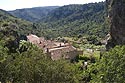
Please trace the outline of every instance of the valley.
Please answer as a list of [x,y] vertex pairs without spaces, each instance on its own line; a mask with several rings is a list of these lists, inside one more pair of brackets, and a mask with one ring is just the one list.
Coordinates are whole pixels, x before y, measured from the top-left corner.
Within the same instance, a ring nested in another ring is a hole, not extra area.
[[124,72],[125,59],[124,57],[125,53],[124,38],[124,23],[125,25],[124,14],[125,4],[123,0],[117,1],[119,0],[107,0],[103,2],[82,4],[73,4],[61,6],[54,6],[36,7],[30,8],[18,9],[11,11],[6,11],[0,8],[0,83],[125,83],[124,78],[125,73]]

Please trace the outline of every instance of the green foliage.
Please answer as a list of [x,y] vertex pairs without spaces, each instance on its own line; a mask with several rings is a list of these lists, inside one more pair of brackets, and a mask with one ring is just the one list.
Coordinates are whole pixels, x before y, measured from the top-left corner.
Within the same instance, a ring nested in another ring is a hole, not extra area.
[[44,17],[51,11],[59,7],[57,6],[50,6],[46,7],[39,7],[31,8],[19,9],[12,11],[10,11],[8,12],[15,16],[19,18],[20,18],[33,22],[37,21]]
[[[80,55],[77,59],[77,60],[80,64],[80,65],[76,65],[72,64],[69,62],[64,60],[52,61],[47,55],[43,53],[42,49],[40,49],[36,46],[30,43],[25,41],[26,39],[25,35],[29,33],[37,34],[39,36],[44,36],[48,39],[59,37],[57,40],[65,42],[66,40],[62,37],[64,36],[73,37],[73,44],[74,46],[85,50],[89,48],[92,49],[100,49],[105,47],[101,46],[98,46],[92,45],[96,43],[107,34],[109,29],[107,28],[109,25],[107,20],[105,20],[106,13],[105,8],[104,2],[100,2],[102,3],[94,3],[82,5],[70,5],[57,8],[50,12],[46,17],[41,19],[39,23],[35,23],[33,24],[30,22],[25,21],[14,17],[5,11],[1,10],[0,11],[0,81],[3,83],[11,82],[12,83],[80,83],[88,83],[86,82],[95,83],[124,83],[125,73],[124,68],[125,70],[125,46],[117,46],[104,54],[103,54],[101,59],[99,61],[100,55],[99,57],[100,52],[98,51],[93,52],[95,53],[91,53],[84,51],[84,55]],[[88,61],[89,63],[87,70],[79,70],[79,66],[85,61]],[[29,18],[23,17],[26,19],[31,21],[35,19],[37,20],[40,18],[34,15],[33,16],[34,10],[32,14],[31,11],[28,11],[30,17]],[[83,43],[83,42],[86,44],[80,44],[77,42],[74,42],[78,40]],[[51,10],[47,10],[47,11],[43,13],[46,13]]]
[[36,46],[31,43],[24,40],[20,40],[19,45],[19,52],[21,52],[21,53],[33,48],[34,46]]
[[[105,54],[103,58],[100,62],[103,62],[98,66],[102,66],[97,68],[99,68],[98,72],[99,71],[97,76],[99,79],[97,81],[98,83],[99,81],[103,83],[109,82],[112,83],[116,82],[117,83],[123,83],[125,82],[124,79],[125,74],[124,71],[125,73],[124,69],[125,65],[124,67],[125,63],[124,62],[125,60],[125,46],[117,46],[111,50],[107,53]],[[94,80],[96,81],[96,79]]]
[[[24,46],[28,47],[26,51],[14,53],[9,54],[4,51],[2,51],[6,53],[5,54],[1,54],[0,59],[1,64],[0,65],[0,81],[6,83],[6,82],[19,83],[26,83],[24,82],[33,83],[78,83],[78,80],[76,75],[77,73],[77,71],[74,65],[66,61],[58,60],[60,61],[53,61],[46,55],[42,52],[43,51],[36,46],[31,44],[28,44],[27,42],[27,46],[25,42],[25,45],[23,40],[20,44],[20,46]],[[5,59],[1,59],[3,58],[4,55]]]
[[[47,7],[43,8],[36,8],[26,9],[11,11],[11,13],[15,13],[12,15],[28,20],[36,21],[33,19],[39,20],[32,26],[34,27],[32,33],[33,33],[39,36],[43,36],[47,38],[48,39],[59,37],[65,37],[63,36],[70,37],[77,37],[78,35],[90,37],[92,36],[95,39],[89,42],[92,43],[94,43],[100,39],[106,36],[109,30],[107,21],[105,21],[106,14],[105,7],[105,2],[101,2],[99,3],[92,3],[81,5],[68,5],[60,7],[52,7],[52,9]],[[42,12],[37,11],[40,10],[46,10]],[[39,13],[44,13],[47,12],[45,15]],[[49,13],[48,11],[49,9]]]
[[25,34],[32,33],[36,33],[32,31],[32,28],[35,32],[35,28],[37,31],[37,28],[29,22],[18,19],[12,16],[5,11],[1,10],[0,11],[0,16],[1,14],[0,21],[0,82],[5,83],[46,83],[78,83],[77,74],[78,71],[77,70],[74,65],[67,61],[62,60],[56,61],[52,61],[50,58],[50,57],[43,53],[42,49],[38,48],[37,46],[25,41],[26,39]]
[[[7,12],[3,10],[0,10],[0,30],[8,29],[12,29],[10,30],[14,29],[13,30],[18,32],[18,34],[23,35],[25,35],[29,33],[33,33],[33,30],[35,31],[35,28],[34,27],[32,23],[21,19],[17,18],[13,16]],[[7,35],[7,34],[8,33],[4,34]],[[34,31],[34,35],[35,33]]]
[[52,38],[59,37],[65,37],[63,36],[70,37],[77,37],[78,35],[90,37],[94,38],[94,41],[93,38],[91,42],[94,43],[100,39],[101,38],[105,37],[108,32],[109,28],[106,27],[108,27],[108,23],[105,20],[106,15],[105,8],[105,3],[103,2],[99,2],[101,3],[93,3],[82,5],[69,5],[61,7],[58,8],[52,11],[43,19],[37,23],[35,24],[41,33],[40,35],[42,35],[48,38],[54,37]]
[[125,46],[116,46],[116,47],[112,49],[108,52],[107,52],[104,54],[103,55],[102,59],[98,60],[95,64],[91,64],[88,68],[88,69],[82,74],[86,76],[86,74],[90,76],[87,77],[92,79],[88,80],[91,82],[89,83],[124,83],[125,81],[124,82],[125,70],[124,72],[125,64],[125,55],[124,57],[125,53]]

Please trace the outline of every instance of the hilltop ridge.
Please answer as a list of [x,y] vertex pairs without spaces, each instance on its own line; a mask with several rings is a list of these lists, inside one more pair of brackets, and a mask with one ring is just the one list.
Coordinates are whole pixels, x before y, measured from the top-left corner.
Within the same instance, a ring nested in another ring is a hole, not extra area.
[[36,7],[30,8],[18,9],[11,11],[8,12],[15,16],[19,18],[20,18],[24,19],[28,21],[34,22],[39,20],[45,16],[51,11],[59,7],[60,6],[48,6],[44,7]]

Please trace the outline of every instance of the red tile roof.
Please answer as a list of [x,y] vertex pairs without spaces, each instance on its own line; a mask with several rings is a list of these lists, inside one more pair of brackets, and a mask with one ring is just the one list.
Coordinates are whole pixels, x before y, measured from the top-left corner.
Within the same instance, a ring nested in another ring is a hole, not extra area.
[[[76,52],[76,48],[75,48],[71,45],[69,43],[57,42],[49,40],[45,40],[44,37],[40,37],[40,38],[35,35],[30,34],[30,35],[27,36],[28,41],[39,46],[41,48],[42,48],[45,53],[47,53],[47,48],[49,52],[51,57],[53,60],[57,60],[61,58],[65,53],[69,53],[74,51],[75,52]],[[68,58],[70,56],[74,56],[75,55],[76,57],[76,53],[71,53],[73,54],[69,54]]]

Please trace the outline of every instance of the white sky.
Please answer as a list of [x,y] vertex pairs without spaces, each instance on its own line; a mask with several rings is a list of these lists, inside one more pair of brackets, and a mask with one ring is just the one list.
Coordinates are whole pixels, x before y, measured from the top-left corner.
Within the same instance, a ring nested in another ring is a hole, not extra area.
[[12,10],[24,8],[29,8],[43,6],[61,6],[71,4],[83,4],[87,3],[96,2],[105,1],[103,0],[0,0],[0,9],[8,10]]

